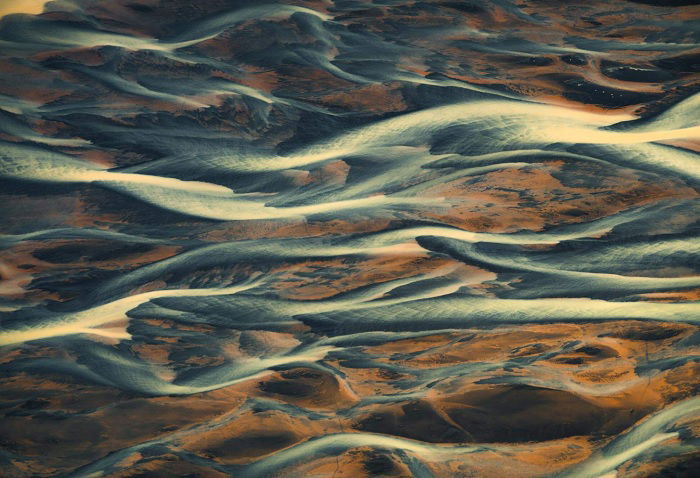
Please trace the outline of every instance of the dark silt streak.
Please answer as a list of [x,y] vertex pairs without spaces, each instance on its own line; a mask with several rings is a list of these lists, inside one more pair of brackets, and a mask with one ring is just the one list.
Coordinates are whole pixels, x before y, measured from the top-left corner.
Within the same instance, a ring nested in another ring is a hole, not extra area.
[[0,475],[11,477],[334,477],[412,476],[617,477],[691,476],[698,459],[700,338],[698,204],[700,133],[696,2],[606,1],[306,1],[74,0],[70,2],[20,2],[0,11],[0,296]]

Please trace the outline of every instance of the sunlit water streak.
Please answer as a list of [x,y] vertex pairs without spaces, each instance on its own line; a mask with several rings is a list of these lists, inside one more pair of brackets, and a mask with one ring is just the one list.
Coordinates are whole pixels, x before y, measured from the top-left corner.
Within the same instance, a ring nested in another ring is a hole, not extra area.
[[[559,23],[504,0],[487,2],[485,17],[477,5],[461,5],[480,20],[415,29],[423,17],[398,21],[383,38],[373,15],[363,19],[371,28],[347,19],[363,13],[342,5],[255,5],[203,15],[148,33],[124,26],[139,16],[120,4],[110,14],[130,19],[101,24],[103,12],[82,1],[48,3],[52,16],[7,16],[0,20],[0,44],[11,65],[34,68],[37,77],[26,92],[18,87],[0,95],[0,177],[14,208],[0,237],[3,285],[0,346],[13,355],[6,365],[10,373],[61,376],[143,397],[207,398],[209,393],[250,393],[239,407],[214,418],[85,460],[69,476],[106,477],[136,455],[162,448],[185,462],[239,477],[292,476],[309,464],[347,457],[358,449],[387,453],[414,477],[448,476],[444,464],[460,463],[472,472],[494,457],[511,464],[523,451],[514,440],[435,443],[401,434],[367,432],[362,417],[386,407],[435,401],[436,416],[460,429],[449,408],[475,387],[555,391],[583,401],[555,405],[563,409],[630,399],[628,424],[590,445],[592,452],[560,467],[554,477],[614,476],[620,469],[694,451],[696,441],[686,423],[698,417],[698,401],[682,385],[698,356],[691,329],[698,325],[700,306],[692,297],[699,287],[696,194],[699,181],[700,93],[681,95],[655,113],[574,102],[535,69],[568,54],[567,76],[585,63],[595,70],[578,82],[600,80],[595,88],[617,88],[609,97],[635,93],[635,82],[609,78],[598,70],[618,49],[667,55],[631,72],[658,73],[667,57],[697,47],[689,34],[677,41],[586,39],[567,33],[565,42],[515,41],[499,26],[479,27],[500,16],[537,31]],[[295,440],[239,463],[188,450],[186,440],[220,430],[249,412],[280,412],[290,420],[327,420],[323,433],[294,436]],[[323,406],[322,386],[315,401],[302,402],[303,390],[255,397],[250,391],[297,368],[331,377],[337,404]],[[506,58],[534,69],[516,71],[548,94],[525,96],[501,83],[475,59]],[[234,52],[238,34],[270,37],[268,51]],[[682,89],[686,71],[676,70],[668,84],[645,82],[641,92]],[[517,348],[492,338],[512,333],[533,334]],[[609,322],[631,325],[627,335],[602,329]],[[641,324],[656,324],[660,338],[647,339]],[[650,385],[667,379],[669,369],[678,374],[667,390]],[[375,371],[390,392],[367,385]],[[446,60],[460,47],[470,64]],[[121,247],[146,253],[118,256]],[[533,449],[550,441],[532,439]],[[36,224],[26,214],[35,207]],[[554,339],[562,329],[571,336]],[[667,25],[685,25],[674,17]]]

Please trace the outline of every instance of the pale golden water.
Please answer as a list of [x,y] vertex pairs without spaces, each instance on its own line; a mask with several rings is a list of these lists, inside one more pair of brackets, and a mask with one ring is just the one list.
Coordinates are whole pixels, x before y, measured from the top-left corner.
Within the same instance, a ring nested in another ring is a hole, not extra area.
[[3,16],[11,14],[30,14],[34,15],[42,13],[44,9],[44,5],[48,2],[44,0],[2,0],[0,3],[0,16]]
[[17,477],[614,477],[693,476],[698,466],[698,302],[700,287],[697,199],[699,178],[698,7],[690,2],[335,1],[241,2],[167,0],[0,2],[0,368],[0,476]]

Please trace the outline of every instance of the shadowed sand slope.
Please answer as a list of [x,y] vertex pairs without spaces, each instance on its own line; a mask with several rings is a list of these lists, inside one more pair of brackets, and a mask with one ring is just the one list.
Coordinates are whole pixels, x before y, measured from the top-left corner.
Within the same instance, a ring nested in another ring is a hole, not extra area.
[[695,477],[700,464],[698,187],[700,183],[699,6],[682,1],[374,1],[74,0],[46,2],[4,2],[0,7],[0,354],[0,476],[11,478],[38,477],[261,477]]

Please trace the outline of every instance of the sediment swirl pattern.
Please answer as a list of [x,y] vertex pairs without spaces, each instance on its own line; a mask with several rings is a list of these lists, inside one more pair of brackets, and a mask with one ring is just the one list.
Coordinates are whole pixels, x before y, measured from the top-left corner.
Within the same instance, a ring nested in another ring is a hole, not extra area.
[[0,326],[0,475],[93,477],[598,477],[691,476],[700,466],[698,377],[700,120],[698,7],[684,1],[385,1],[65,0],[17,3],[0,10],[0,186]]

